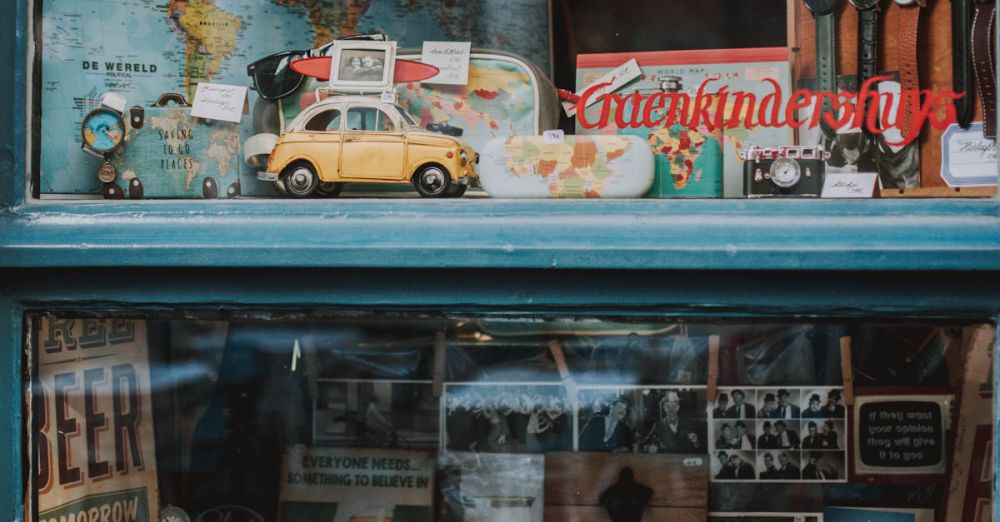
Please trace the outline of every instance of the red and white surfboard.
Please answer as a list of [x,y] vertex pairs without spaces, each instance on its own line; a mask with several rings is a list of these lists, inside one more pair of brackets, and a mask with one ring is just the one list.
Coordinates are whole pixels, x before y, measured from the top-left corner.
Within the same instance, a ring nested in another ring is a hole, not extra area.
[[[440,71],[437,67],[410,60],[397,59],[395,63],[394,78],[393,82],[397,84],[422,81],[436,76]],[[321,80],[329,80],[329,75],[332,63],[332,57],[313,57],[294,61],[291,65],[291,69],[301,74]]]

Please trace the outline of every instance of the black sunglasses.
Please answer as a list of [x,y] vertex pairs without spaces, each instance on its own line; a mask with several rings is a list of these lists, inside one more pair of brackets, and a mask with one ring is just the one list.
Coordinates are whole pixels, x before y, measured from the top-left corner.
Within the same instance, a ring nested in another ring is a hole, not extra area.
[[271,101],[275,101],[285,97],[296,91],[303,82],[304,76],[291,69],[290,65],[296,59],[306,57],[310,51],[285,51],[271,55],[256,61],[247,66],[247,73],[252,79],[251,89],[256,90],[262,98]]
[[[251,89],[256,90],[262,98],[271,101],[276,101],[292,94],[299,88],[304,79],[303,75],[292,70],[290,66],[296,59],[322,55],[332,46],[332,42],[316,49],[300,51],[287,51],[276,53],[256,61],[247,66],[247,73],[252,79]],[[339,38],[343,40],[388,41],[388,37],[382,33],[372,33]]]

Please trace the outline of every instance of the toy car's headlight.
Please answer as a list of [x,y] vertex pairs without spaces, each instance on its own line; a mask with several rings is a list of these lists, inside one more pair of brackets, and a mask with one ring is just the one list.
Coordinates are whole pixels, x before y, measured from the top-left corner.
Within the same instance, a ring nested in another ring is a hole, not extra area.
[[468,162],[468,153],[464,150],[462,150],[459,154],[460,160],[461,158],[461,163],[464,164]]

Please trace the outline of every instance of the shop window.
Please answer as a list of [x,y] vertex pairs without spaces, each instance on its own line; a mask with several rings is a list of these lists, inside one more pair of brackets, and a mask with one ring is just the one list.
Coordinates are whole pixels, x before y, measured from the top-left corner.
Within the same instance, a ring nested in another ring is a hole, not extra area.
[[[327,196],[319,187],[289,191],[276,173],[257,176],[272,154],[307,147],[287,126],[302,109],[333,96],[363,96],[400,116],[368,122],[349,120],[347,130],[395,131],[396,121],[411,122],[445,137],[454,159],[456,145],[484,158],[477,166],[453,165],[435,151],[420,161],[444,165],[453,178],[467,178],[471,195],[499,198],[761,198],[990,197],[996,193],[995,115],[991,3],[968,0],[929,3],[898,0],[747,0],[722,6],[673,0],[628,2],[619,9],[595,0],[486,0],[474,2],[372,1],[355,3],[266,1],[220,2],[63,2],[31,1],[36,22],[32,107],[35,197],[44,198],[192,199],[218,197],[265,198]],[[342,197],[373,195],[371,188],[345,176]],[[379,183],[400,185],[385,191],[397,196],[411,187],[387,172]],[[375,156],[387,145],[372,135],[357,143]],[[163,94],[195,104],[157,104]],[[230,191],[204,190],[221,184]]]
[[695,322],[655,319],[438,317],[423,315],[349,314],[305,322],[281,319],[70,318],[45,315],[30,316],[30,392],[31,520],[345,520],[448,521],[639,520],[846,521],[863,520],[987,520],[992,499],[993,425],[992,326],[959,324],[801,321],[753,325],[732,321]]

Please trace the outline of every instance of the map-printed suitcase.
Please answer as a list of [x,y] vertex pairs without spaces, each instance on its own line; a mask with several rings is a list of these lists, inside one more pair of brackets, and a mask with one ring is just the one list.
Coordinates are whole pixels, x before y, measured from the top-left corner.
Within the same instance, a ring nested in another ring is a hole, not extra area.
[[201,119],[190,116],[190,106],[182,95],[172,93],[161,96],[152,107],[135,107],[131,109],[126,142],[109,160],[117,172],[115,181],[103,184],[103,196],[109,199],[202,198],[209,199],[238,197],[241,193],[239,174],[239,124]]

